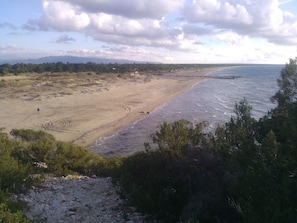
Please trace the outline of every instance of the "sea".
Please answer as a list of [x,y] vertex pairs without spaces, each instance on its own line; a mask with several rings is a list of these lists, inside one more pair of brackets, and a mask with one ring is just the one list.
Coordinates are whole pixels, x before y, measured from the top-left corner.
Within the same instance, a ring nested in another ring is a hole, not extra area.
[[[248,65],[246,66],[239,66],[222,69],[208,74],[209,77],[219,77],[217,78],[207,78],[203,81],[192,86],[192,88],[157,108],[148,115],[143,118],[123,127],[119,131],[112,135],[98,139],[90,148],[91,151],[98,153],[104,156],[126,156],[145,149],[144,143],[149,143],[153,146],[151,135],[156,132],[161,124],[165,121],[169,123],[180,119],[184,119],[196,124],[205,120],[207,124],[205,131],[214,132],[217,125],[222,125],[234,115],[234,108],[235,104],[246,98],[252,107],[252,115],[255,119],[259,119],[276,106],[270,99],[278,90],[277,79],[280,78],[280,73],[285,65]],[[221,78],[228,76],[237,76],[240,78],[228,79]]]

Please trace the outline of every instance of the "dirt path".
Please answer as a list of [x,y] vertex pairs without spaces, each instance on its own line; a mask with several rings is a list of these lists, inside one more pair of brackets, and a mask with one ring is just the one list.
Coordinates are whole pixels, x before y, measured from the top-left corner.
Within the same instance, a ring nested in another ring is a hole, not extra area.
[[51,178],[45,181],[42,187],[34,188],[30,190],[27,194],[22,194],[13,198],[18,198],[24,201],[28,204],[28,208],[25,212],[25,215],[32,220],[37,222],[60,223],[78,222],[83,223],[95,223],[99,222],[110,223],[139,223],[143,222],[144,217],[140,214],[136,212],[134,208],[128,206],[126,202],[120,198],[117,193],[117,189],[111,182],[111,178],[91,178],[80,176],[66,176],[68,177],[56,178]]

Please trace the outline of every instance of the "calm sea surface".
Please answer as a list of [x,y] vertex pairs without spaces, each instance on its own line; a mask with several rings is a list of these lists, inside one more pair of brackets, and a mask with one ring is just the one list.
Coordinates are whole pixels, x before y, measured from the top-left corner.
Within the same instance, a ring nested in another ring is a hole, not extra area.
[[229,120],[233,113],[235,103],[240,101],[245,97],[253,108],[253,117],[257,119],[263,116],[267,111],[276,106],[275,104],[271,103],[270,98],[278,89],[276,81],[280,76],[280,71],[285,66],[269,65],[266,66],[259,65],[255,66],[244,66],[225,69],[210,73],[207,75],[216,76],[239,76],[242,78],[232,79],[208,79],[195,85],[189,90],[166,103],[142,119],[124,127],[115,134],[111,136],[102,138],[97,140],[94,146],[89,149],[104,156],[121,155],[128,155],[144,149],[143,142],[151,142],[150,135],[156,132],[159,125],[165,121],[170,122],[180,119],[185,119],[195,123],[206,121],[210,124],[206,129],[210,131],[214,130],[215,126]]

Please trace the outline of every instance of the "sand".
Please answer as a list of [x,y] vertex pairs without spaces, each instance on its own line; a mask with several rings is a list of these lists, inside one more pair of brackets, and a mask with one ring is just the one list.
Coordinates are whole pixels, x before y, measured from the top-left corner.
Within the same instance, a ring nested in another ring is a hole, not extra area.
[[0,127],[6,128],[2,131],[9,133],[13,128],[24,129],[43,130],[53,135],[58,140],[72,142],[84,146],[89,146],[101,137],[107,136],[115,132],[123,126],[139,119],[146,115],[169,100],[190,88],[196,83],[204,79],[202,76],[212,71],[219,69],[217,66],[212,68],[203,68],[199,69],[183,70],[167,73],[152,73],[114,74],[107,74],[97,75],[93,73],[69,74],[26,74],[19,76],[12,76],[0,77]]

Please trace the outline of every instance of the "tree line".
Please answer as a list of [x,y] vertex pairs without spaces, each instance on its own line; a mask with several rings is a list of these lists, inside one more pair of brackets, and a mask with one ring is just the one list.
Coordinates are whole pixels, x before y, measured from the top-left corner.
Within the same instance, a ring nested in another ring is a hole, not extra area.
[[53,72],[94,72],[98,74],[103,73],[122,73],[140,71],[151,71],[164,70],[168,71],[178,69],[192,68],[199,67],[214,66],[216,65],[190,64],[140,64],[136,63],[132,64],[120,64],[116,63],[112,64],[113,63],[105,64],[99,64],[91,62],[85,63],[66,63],[58,62],[56,63],[29,64],[23,63],[19,63],[12,65],[7,63],[0,65],[0,75],[15,74],[15,75],[23,73],[29,73],[36,72],[34,73]]

